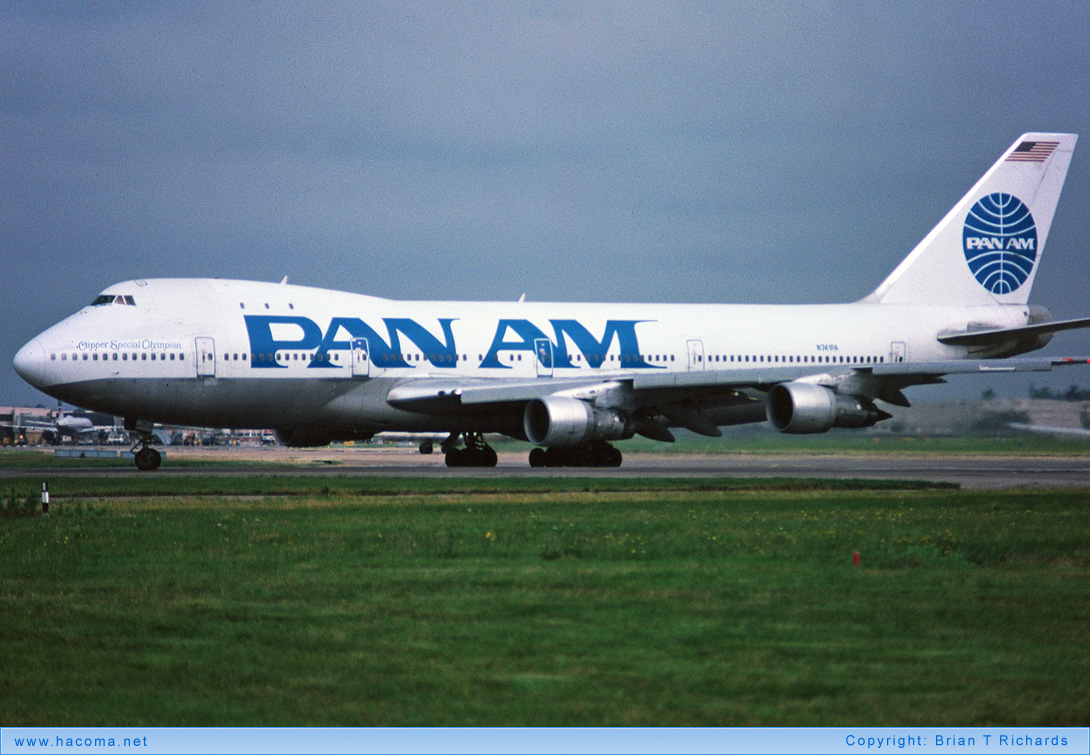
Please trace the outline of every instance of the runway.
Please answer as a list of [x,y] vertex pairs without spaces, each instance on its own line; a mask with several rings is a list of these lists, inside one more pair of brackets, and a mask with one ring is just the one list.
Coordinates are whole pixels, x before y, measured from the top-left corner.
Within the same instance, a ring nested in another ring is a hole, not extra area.
[[[1060,456],[868,454],[737,454],[629,453],[620,468],[588,468],[530,469],[524,452],[500,453],[496,468],[447,468],[441,454],[422,455],[411,449],[344,448],[305,450],[274,448],[234,449],[169,449],[162,468],[155,472],[139,472],[131,467],[69,468],[0,468],[0,477],[27,476],[125,476],[166,475],[174,477],[274,475],[467,478],[518,477],[618,479],[631,478],[789,478],[907,480],[953,483],[967,489],[1044,488],[1090,488],[1090,456]],[[254,462],[256,466],[220,466],[225,462]],[[184,459],[187,465],[173,466]]]
[[808,478],[831,479],[916,480],[955,483],[966,489],[997,489],[1021,487],[1069,488],[1090,488],[1090,457],[1037,457],[927,456],[911,457],[843,455],[747,455],[629,454],[621,468],[530,469],[523,454],[501,454],[499,463],[495,469],[446,469],[440,456],[422,465],[420,455],[409,454],[402,458],[385,460],[382,464],[326,466],[323,473],[380,476],[413,476],[422,474],[456,477],[533,476],[542,477],[584,477],[598,479],[643,477],[654,478]]

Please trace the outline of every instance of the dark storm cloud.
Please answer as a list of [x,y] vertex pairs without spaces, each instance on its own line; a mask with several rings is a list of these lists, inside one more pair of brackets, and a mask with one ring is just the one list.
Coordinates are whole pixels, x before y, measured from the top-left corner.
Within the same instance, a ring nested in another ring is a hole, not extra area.
[[[1033,297],[1063,317],[1090,313],[1085,240],[1090,211],[1088,6],[1083,3],[965,4],[495,4],[105,4],[7,5],[0,11],[2,249],[14,295],[5,299],[2,350],[8,360],[22,342],[92,298],[106,284],[133,277],[218,276],[280,280],[400,297],[577,299],[728,301],[844,301],[862,296],[877,284],[1017,136],[1028,129],[1083,132]],[[0,396],[39,398],[8,370]],[[1065,350],[1090,350],[1082,335],[1065,335]]]

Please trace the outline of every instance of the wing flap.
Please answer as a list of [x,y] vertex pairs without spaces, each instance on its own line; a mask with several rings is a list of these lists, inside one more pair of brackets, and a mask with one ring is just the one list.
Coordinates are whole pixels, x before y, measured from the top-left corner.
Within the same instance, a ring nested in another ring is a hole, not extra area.
[[[1080,364],[1090,364],[1090,358],[1083,356],[1077,357],[1054,357],[966,360],[959,360],[932,362],[917,362],[887,363],[863,367],[859,371],[869,371],[877,378],[932,378],[952,374],[962,374],[1002,372],[1044,372],[1051,371],[1053,367]],[[916,383],[905,383],[911,385]]]

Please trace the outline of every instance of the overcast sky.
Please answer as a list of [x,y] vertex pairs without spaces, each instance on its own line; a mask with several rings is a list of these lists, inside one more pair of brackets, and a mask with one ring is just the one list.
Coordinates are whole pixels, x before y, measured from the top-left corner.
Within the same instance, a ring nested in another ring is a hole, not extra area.
[[[1031,299],[1061,318],[1090,315],[1090,2],[618,3],[28,3],[2,0],[0,14],[0,252],[6,287],[0,302],[0,403],[53,403],[20,381],[9,365],[17,347],[121,279],[213,275],[290,282],[402,298],[741,302],[853,301],[872,290],[1022,132],[1053,130],[1082,134]],[[1090,333],[1059,334],[1047,353],[1090,353]],[[1050,385],[1090,384],[1090,375],[1068,371]],[[941,389],[913,394],[941,400]]]

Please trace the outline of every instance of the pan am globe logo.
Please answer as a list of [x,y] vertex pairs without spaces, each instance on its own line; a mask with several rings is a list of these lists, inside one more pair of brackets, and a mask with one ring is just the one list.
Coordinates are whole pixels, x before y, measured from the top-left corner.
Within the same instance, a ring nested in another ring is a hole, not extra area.
[[978,282],[991,293],[999,295],[1011,293],[1023,285],[1032,272],[1037,256],[1037,235],[1034,220],[1028,208],[1021,200],[1008,193],[992,193],[976,202],[966,217],[963,233],[963,249],[969,268]]

